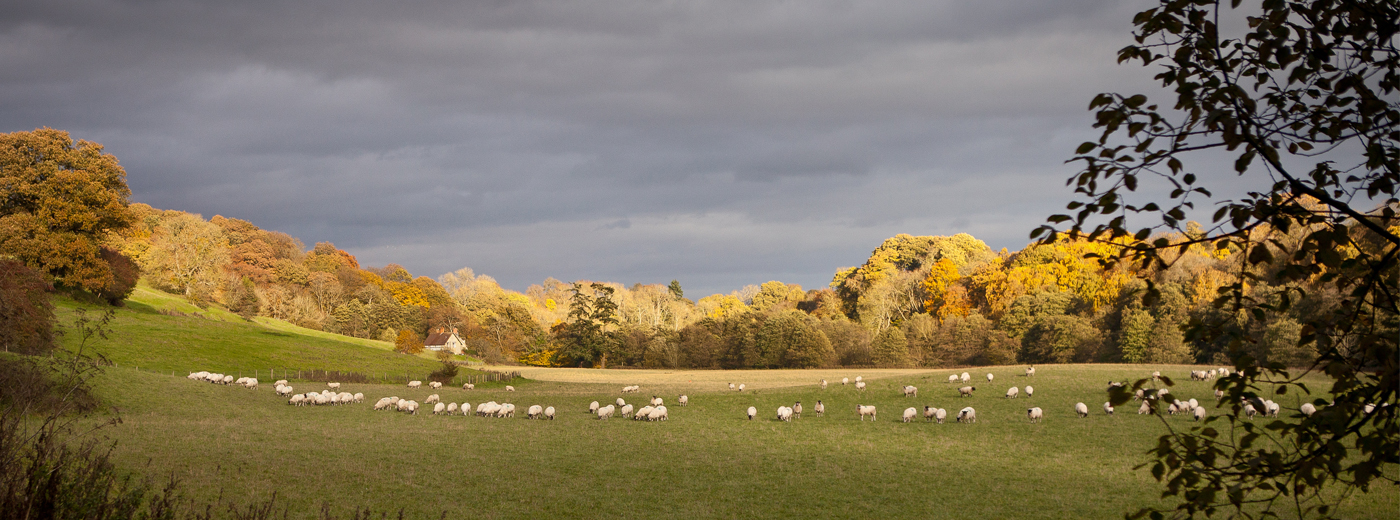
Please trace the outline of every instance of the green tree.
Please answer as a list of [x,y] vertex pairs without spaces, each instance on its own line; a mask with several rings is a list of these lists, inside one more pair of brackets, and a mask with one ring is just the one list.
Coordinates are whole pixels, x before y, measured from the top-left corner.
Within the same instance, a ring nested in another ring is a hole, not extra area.
[[561,347],[556,354],[556,359],[562,364],[590,364],[606,369],[609,355],[617,351],[617,340],[609,332],[608,327],[618,325],[617,305],[613,298],[615,288],[595,282],[586,287],[579,283],[572,284],[568,321],[556,327],[555,336]]
[[80,140],[75,143],[67,132],[45,128],[32,131],[0,134],[0,246],[0,254],[10,255],[59,284],[98,293],[113,285],[113,272],[102,256],[101,245],[106,233],[129,227],[135,221],[126,201],[130,195],[123,169],[113,155],[103,153],[101,144]]
[[911,366],[907,340],[905,335],[899,327],[889,327],[877,335],[872,345],[872,352],[873,362],[878,365],[903,368]]
[[[1311,417],[1256,422],[1240,420],[1238,412],[1217,415],[1182,432],[1175,425],[1157,444],[1152,472],[1179,501],[1165,506],[1187,516],[1248,508],[1300,517],[1333,515],[1333,501],[1376,485],[1394,486],[1400,430],[1392,413],[1362,413],[1366,403],[1393,403],[1400,388],[1397,359],[1400,227],[1397,223],[1397,188],[1400,184],[1400,51],[1395,47],[1400,4],[1392,0],[1265,0],[1237,12],[1240,2],[1165,0],[1133,18],[1135,43],[1119,51],[1119,60],[1157,68],[1160,85],[1175,92],[1175,102],[1164,110],[1143,95],[1100,94],[1090,104],[1102,135],[1078,148],[1074,160],[1084,168],[1068,180],[1078,194],[1065,215],[1056,215],[1031,235],[1049,242],[1068,236],[1121,245],[1119,252],[1104,259],[1160,270],[1194,246],[1230,252],[1239,259],[1215,304],[1219,309],[1188,332],[1196,341],[1222,345],[1236,372],[1215,383],[1235,411],[1264,391],[1282,393],[1303,388],[1300,379],[1315,369],[1330,378],[1333,401]],[[1288,331],[1259,325],[1284,316],[1309,293],[1342,294],[1327,311],[1313,313],[1300,322],[1296,345],[1317,353],[1302,372],[1256,357],[1249,346]],[[1210,173],[1221,154],[1229,157],[1241,181],[1228,181],[1237,198],[1216,200],[1206,181],[1226,176]],[[1185,230],[1187,213],[1207,201],[1216,208],[1211,225]],[[1263,298],[1252,289],[1265,283],[1286,289]],[[1126,402],[1130,389],[1113,394],[1111,402]],[[1236,16],[1246,17],[1247,24],[1219,23]],[[1162,515],[1147,508],[1135,516]],[[1158,293],[1148,286],[1147,305]]]
[[789,309],[767,319],[760,328],[754,344],[757,352],[749,362],[752,367],[761,367],[815,368],[827,364],[835,354],[828,338],[813,324],[813,320],[803,312]]
[[684,299],[684,292],[681,285],[678,281],[673,279],[670,283],[668,287],[671,294],[677,299]]

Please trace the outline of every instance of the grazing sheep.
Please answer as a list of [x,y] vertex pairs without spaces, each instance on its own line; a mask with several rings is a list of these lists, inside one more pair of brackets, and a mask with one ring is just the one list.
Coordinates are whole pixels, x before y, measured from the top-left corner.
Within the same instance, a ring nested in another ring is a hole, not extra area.
[[797,401],[793,407],[792,406],[793,413],[795,417],[800,419],[803,409],[800,401]]
[[960,376],[960,381],[964,383],[966,383],[970,381],[971,377],[969,373],[965,372],[963,372]]
[[301,406],[305,404],[306,396],[303,394],[297,394],[290,397],[288,404],[290,405]]
[[437,415],[442,414],[446,409],[445,404],[439,402],[435,404],[433,410],[432,414]]
[[930,406],[925,406],[924,408],[923,415],[927,422],[932,422],[934,419],[936,414],[937,408]]
[[960,380],[959,379],[958,375],[954,374],[950,374],[948,378],[948,383],[956,383]]
[[533,405],[528,408],[527,413],[527,419],[536,419],[540,417],[543,413],[543,407],[539,405]]
[[682,406],[688,406],[688,396],[686,395],[680,395],[678,399],[678,403]]
[[421,381],[413,380],[415,381],[410,381],[407,383],[407,387],[410,388],[417,388],[421,387],[422,383]]
[[814,407],[814,410],[817,415],[820,416],[824,415],[824,405],[821,400],[818,400]]
[[624,404],[620,409],[620,416],[624,418],[631,416],[634,410],[634,406],[630,404]]
[[842,385],[847,385],[849,382],[849,378],[842,377]]
[[957,422],[962,423],[976,423],[976,411],[971,407],[965,407],[964,409],[960,410],[956,418]]
[[229,375],[225,375],[222,380],[221,384],[227,385],[232,383],[233,382],[235,378],[233,376]]
[[1043,417],[1043,410],[1037,406],[1032,408],[1028,409],[1028,418],[1032,423],[1036,423],[1040,422]]
[[744,390],[745,390],[746,385],[741,383],[740,385],[739,383],[737,390],[741,392]]
[[1029,398],[1033,396],[1034,389],[1032,386],[1028,385],[1025,388],[1025,394],[1027,398]]
[[598,401],[592,401],[589,405],[589,413],[596,414],[600,408]]
[[917,397],[917,387],[907,385],[903,387],[903,395],[906,397]]
[[861,382],[863,381],[863,377],[862,376],[858,376],[855,378],[855,382]]
[[401,400],[395,403],[396,411],[404,412],[408,412],[410,408],[410,400]]
[[736,388],[736,384],[732,383],[729,383],[728,386],[730,390],[735,390]]
[[247,378],[244,383],[243,386],[248,389],[255,389],[259,386],[259,381],[255,378]]
[[425,400],[425,404],[431,404],[439,402],[440,398],[439,394],[430,394]]
[[1146,414],[1151,414],[1151,406],[1149,401],[1143,400],[1139,408],[1138,413],[1139,415]]
[[1377,406],[1372,403],[1366,403],[1363,408],[1363,412],[1366,414],[1370,414],[1373,413]]
[[437,389],[441,388],[442,384],[441,382],[435,381],[430,381],[428,384],[430,389]]
[[947,409],[937,408],[935,411],[935,419],[938,424],[943,424],[947,414]]
[[372,410],[378,411],[386,409],[390,407],[393,403],[386,397],[381,399],[377,401]]
[[1253,419],[1254,415],[1256,415],[1257,411],[1253,404],[1246,403],[1244,407],[1244,412],[1247,419]]
[[473,390],[474,388],[474,384],[470,383],[464,383],[463,388],[465,390]]
[[294,393],[293,387],[284,385],[280,385],[275,387],[275,393],[280,396],[285,396]]
[[615,412],[616,408],[612,405],[609,405],[598,409],[597,415],[600,420],[605,420],[611,418]]
[[363,402],[365,395],[362,393],[356,392],[358,393],[353,394],[352,398],[353,402],[358,403]]
[[549,420],[554,420],[556,415],[556,411],[553,406],[545,407],[544,414],[545,418]]
[[757,409],[752,406],[748,407],[746,412],[749,420],[753,420],[757,413]]
[[459,408],[458,403],[448,403],[446,407],[446,411],[447,415],[455,415]]
[[515,405],[511,403],[504,403],[501,405],[501,409],[498,413],[498,417],[505,418],[513,418],[515,415]]
[[1152,373],[1152,377],[1155,379],[1159,379],[1161,376],[1160,371],[1155,371],[1153,372]]
[[663,404],[663,399],[659,397],[654,395],[650,401],[650,405],[654,407],[659,406]]
[[512,386],[508,385],[505,387],[505,391],[510,392],[514,392],[515,390],[516,389]]
[[1182,407],[1178,403],[1180,401],[1169,404],[1168,409],[1168,415],[1174,415],[1182,411]]
[[857,381],[855,384],[855,389],[859,391],[863,391],[866,387],[866,383],[862,381]]
[[793,410],[785,406],[778,406],[776,414],[776,419],[782,421],[791,422],[793,414]]
[[1004,397],[1008,398],[1013,399],[1017,397],[1019,393],[1018,387],[1013,386],[1008,389]]
[[278,380],[273,383],[274,386],[281,385],[285,386],[288,385],[288,381],[284,379],[280,379],[282,380]]
[[1214,394],[1217,399],[1222,399],[1226,393],[1222,390],[1218,389],[1214,391]]
[[1317,411],[1315,406],[1311,403],[1304,403],[1299,410],[1303,415],[1309,417]]
[[1089,414],[1087,405],[1079,401],[1074,407],[1076,415],[1080,418],[1086,418]]
[[626,403],[624,399],[622,398],[618,398],[616,402],[618,407],[623,407]]
[[825,379],[821,379],[819,383],[820,388],[825,389],[827,388],[828,384],[826,380]]
[[644,406],[643,408],[637,409],[633,415],[633,420],[648,420],[651,412],[655,410],[655,407],[651,406]]
[[971,396],[973,391],[975,391],[975,387],[971,386],[965,386],[960,388],[959,387],[960,397],[966,397]]
[[1123,382],[1109,381],[1106,390],[1110,391],[1114,388],[1122,387],[1126,385]]
[[911,422],[917,415],[917,409],[913,407],[910,407],[905,409],[902,415],[902,422],[907,423]]
[[1193,410],[1193,415],[1194,421],[1200,421],[1206,417],[1206,409],[1202,407],[1198,407]]
[[995,376],[991,373],[987,373],[986,377],[989,383],[993,381],[994,377]]
[[356,402],[354,398],[354,395],[347,392],[342,392],[337,395],[337,399],[339,403],[343,404],[347,404],[352,402]]
[[1105,402],[1103,406],[1104,411],[1108,415],[1114,415],[1114,408],[1110,402]]
[[1032,377],[1036,374],[1035,373],[1036,370],[1034,366],[1031,366],[1026,369],[1026,371],[1025,375],[1028,377]]
[[857,412],[863,422],[866,416],[870,417],[872,422],[876,420],[876,408],[874,405],[868,406],[857,404]]
[[648,414],[648,420],[653,421],[664,421],[668,420],[668,411],[666,406],[657,406]]
[[327,387],[331,389],[339,389],[341,385],[339,382],[327,382]]

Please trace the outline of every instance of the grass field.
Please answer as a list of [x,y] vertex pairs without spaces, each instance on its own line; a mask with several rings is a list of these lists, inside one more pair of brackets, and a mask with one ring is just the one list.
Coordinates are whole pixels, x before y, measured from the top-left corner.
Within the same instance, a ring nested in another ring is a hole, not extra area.
[[[95,342],[98,352],[118,366],[178,375],[204,370],[236,375],[258,376],[269,381],[299,370],[352,371],[377,377],[381,375],[421,378],[442,366],[428,354],[411,356],[393,352],[390,343],[342,336],[303,328],[281,321],[264,318],[251,322],[217,307],[199,308],[178,297],[152,289],[142,283],[123,307],[115,308],[116,314],[110,325],[110,339]],[[79,309],[85,310],[89,319],[97,319],[105,308],[84,304],[62,296],[53,298],[58,323],[67,327],[61,341],[70,349],[80,341],[80,334],[71,328]],[[277,378],[267,379],[267,373],[277,370]],[[463,375],[477,372],[463,369]]]
[[[1125,409],[1110,417],[1102,412],[1105,381],[1139,378],[1154,368],[1178,377],[1174,395],[1213,403],[1208,384],[1188,381],[1185,367],[1082,365],[1039,367],[1036,377],[1024,377],[1021,367],[975,368],[975,396],[961,399],[946,379],[951,370],[671,371],[531,369],[517,391],[441,389],[445,401],[478,403],[489,400],[516,403],[522,417],[503,419],[371,411],[373,401],[389,394],[423,401],[430,391],[379,385],[347,385],[341,390],[366,393],[365,404],[292,408],[268,389],[249,390],[118,368],[108,370],[98,384],[100,396],[121,410],[122,423],[99,431],[115,440],[118,463],[159,481],[173,474],[182,480],[188,497],[206,499],[267,500],[274,492],[293,518],[312,517],[325,502],[341,515],[358,506],[421,518],[538,518],[737,518],[760,517],[845,518],[1112,518],[1157,501],[1161,489],[1144,470],[1134,470],[1164,428],[1160,420]],[[589,401],[642,403],[653,394],[666,398],[671,420],[659,423],[595,419],[586,411]],[[1400,505],[1395,487],[1382,486],[1370,494],[1349,497],[1343,504],[1343,518],[1392,518]],[[900,423],[901,410],[928,404],[955,411],[967,405],[979,410],[977,424]],[[808,408],[803,417],[787,424],[773,419],[776,407],[800,400]],[[525,421],[523,411],[531,404],[554,405],[560,412],[556,421]],[[857,403],[877,405],[880,420],[863,423],[853,411]],[[864,375],[870,386],[863,394],[839,383],[839,378]],[[1007,387],[1035,385],[1033,398],[1003,399]],[[1030,405],[1045,408],[1045,422],[1030,425],[1023,414]],[[1091,417],[1076,419],[1071,406],[1080,400],[1090,405]],[[920,387],[918,398],[903,398],[897,389],[906,383]],[[1298,395],[1277,399],[1287,411],[1301,403]],[[619,394],[623,384],[642,384],[640,394]],[[728,392],[726,382],[745,382],[748,392]],[[752,405],[760,410],[759,419],[748,421],[743,410]],[[810,411],[818,399],[829,411],[820,418]],[[689,407],[674,405],[681,392],[690,395]],[[1189,426],[1189,418],[1167,417],[1173,425]],[[823,391],[814,383],[822,377],[835,382]]]

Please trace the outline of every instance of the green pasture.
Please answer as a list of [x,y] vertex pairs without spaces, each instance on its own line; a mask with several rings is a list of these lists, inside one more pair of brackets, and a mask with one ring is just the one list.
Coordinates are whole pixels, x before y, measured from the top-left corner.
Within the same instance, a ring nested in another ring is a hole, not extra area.
[[[70,350],[81,341],[81,334],[72,325],[82,309],[89,320],[98,320],[106,309],[114,309],[117,314],[109,326],[109,339],[92,338],[89,342],[99,353],[118,367],[139,369],[181,376],[202,370],[241,376],[257,376],[268,381],[289,375],[295,380],[297,370],[356,372],[375,377],[381,376],[422,378],[442,366],[429,355],[411,356],[393,352],[390,343],[348,337],[302,328],[285,322],[263,318],[251,322],[217,307],[201,309],[180,298],[141,285],[123,307],[114,308],[84,304],[63,296],[54,297],[55,314],[63,332],[61,342]],[[271,370],[277,370],[275,378],[266,378]],[[478,373],[464,368],[462,375]]]
[[[98,430],[114,442],[117,463],[157,482],[177,476],[188,498],[247,502],[276,496],[291,518],[315,517],[324,502],[340,517],[357,507],[420,518],[532,518],[1119,518],[1124,513],[1159,501],[1160,487],[1145,470],[1134,470],[1165,428],[1160,418],[1138,415],[1130,404],[1111,417],[1102,411],[1107,381],[1141,378],[1155,368],[1177,380],[1173,394],[1215,406],[1208,383],[1189,381],[1186,366],[1077,365],[1039,367],[1036,377],[1024,377],[1022,367],[972,368],[975,396],[960,399],[947,370],[884,372],[862,393],[836,382],[824,390],[812,383],[739,392],[681,371],[643,386],[640,393],[620,394],[629,370],[597,371],[617,378],[610,383],[524,381],[515,388],[410,390],[402,386],[346,384],[341,390],[366,394],[364,404],[293,408],[267,388],[251,390],[120,368],[108,369],[96,384],[100,397],[120,410],[121,423]],[[434,391],[450,402],[512,402],[520,415],[511,419],[432,415],[428,405],[417,415],[372,411],[374,401],[389,394],[422,401]],[[653,394],[665,398],[671,420],[654,424],[623,419],[597,420],[586,411],[590,401],[644,403]],[[1343,504],[1343,518],[1391,518],[1400,505],[1395,487],[1382,485],[1370,494],[1349,496]],[[929,405],[950,410],[946,424],[900,423],[902,409]],[[790,381],[795,371],[740,371],[724,375],[759,386],[766,377]],[[807,412],[789,424],[774,420],[776,407],[801,401]],[[525,410],[534,403],[559,409],[557,421],[525,420]],[[977,424],[956,424],[951,417],[965,405],[978,410]],[[1003,399],[1007,387],[1034,385],[1034,398]],[[878,421],[859,421],[856,404],[876,404]],[[1046,410],[1042,424],[1028,424],[1024,412],[1033,405]],[[1288,415],[1303,398],[1290,394],[1277,398]],[[1092,411],[1087,419],[1076,418],[1071,407],[1082,400]],[[898,389],[908,383],[919,387],[918,397],[903,398]],[[1179,416],[1164,419],[1174,427],[1190,428],[1191,419]],[[812,412],[818,399],[828,407],[825,417]],[[203,358],[187,357],[165,363],[180,366]],[[297,391],[318,390],[324,385],[303,382]],[[757,406],[760,417],[749,422],[744,411]],[[689,407],[675,404],[681,392],[690,396]]]

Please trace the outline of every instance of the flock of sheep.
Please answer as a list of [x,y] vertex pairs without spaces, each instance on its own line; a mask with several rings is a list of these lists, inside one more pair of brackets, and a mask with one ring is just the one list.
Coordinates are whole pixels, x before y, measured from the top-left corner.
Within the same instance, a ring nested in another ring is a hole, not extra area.
[[[662,397],[653,395],[648,405],[638,408],[619,397],[614,404],[601,406],[597,400],[590,403],[588,412],[600,421],[617,416],[642,421],[661,422],[669,419],[669,412]],[[332,382],[321,392],[296,393],[285,379],[273,383],[275,394],[288,398],[288,405],[302,406],[361,403],[364,399],[364,393],[337,392],[341,383]],[[1208,412],[1196,399],[1178,400],[1166,389],[1136,390],[1134,399],[1141,401],[1138,414],[1153,414],[1153,403],[1165,403],[1167,415],[1186,415],[1200,422]],[[516,406],[511,403],[484,402],[473,408],[470,402],[444,403],[438,393],[428,395],[423,404],[432,406],[432,415],[476,415],[482,417],[511,418],[516,416]],[[259,380],[249,377],[235,378],[230,375],[201,371],[188,374],[187,379],[225,385],[232,384],[255,390]],[[926,422],[944,423],[948,415],[948,410],[929,405],[920,410],[915,407],[906,407],[901,414],[902,423],[914,422],[921,414]],[[1270,400],[1257,398],[1244,402],[1243,413],[1250,420],[1256,415],[1278,417],[1282,406]],[[414,400],[391,396],[379,399],[372,408],[416,414],[421,404]],[[948,376],[948,383],[967,385],[958,388],[959,397],[971,397],[976,388],[970,385],[971,374],[964,372]],[[778,405],[775,420],[789,422],[802,416],[803,404],[799,401],[792,406]],[[527,410],[525,419],[555,419],[557,414],[554,406],[531,405]],[[1196,381],[1208,381],[1231,373],[1225,368],[1208,370],[1192,370],[1189,377]],[[877,420],[877,410],[875,405],[856,404],[855,411],[860,420]],[[1027,384],[1023,389],[1014,385],[1006,391],[1005,398],[1033,397],[1035,389]],[[976,423],[976,410],[970,406],[961,409],[954,416],[957,423]],[[1025,412],[1029,421],[1038,424],[1046,414],[1041,407],[1032,407]],[[406,385],[410,389],[440,389],[443,383],[411,381]],[[1084,402],[1073,404],[1074,415],[1083,418],[1090,416],[1089,408]],[[918,397],[918,387],[903,384],[899,390],[903,397]],[[1298,411],[1309,416],[1316,412],[1316,406],[1305,402]],[[825,404],[819,399],[812,408],[817,417],[825,414]],[[854,389],[863,392],[867,383],[858,375],[854,380]],[[640,392],[640,385],[628,385],[621,388],[623,394]],[[744,411],[751,421],[757,416],[757,409],[751,405]],[[746,389],[743,383],[728,383],[729,389],[742,392]],[[1101,406],[1106,415],[1113,415],[1115,410],[1109,401]],[[680,395],[676,402],[681,406],[689,405],[688,395]],[[1036,369],[1028,366],[1024,376],[1034,377]],[[1109,389],[1125,386],[1124,382],[1109,382]],[[841,385],[852,384],[851,378],[841,378]],[[463,385],[463,390],[473,390],[475,385],[468,383]],[[823,378],[817,385],[827,389],[828,382]],[[989,372],[985,377],[990,384],[996,377]],[[1223,398],[1223,392],[1216,390],[1216,399]],[[505,386],[507,392],[516,390],[511,386]],[[1160,372],[1153,372],[1153,378],[1160,377]]]

